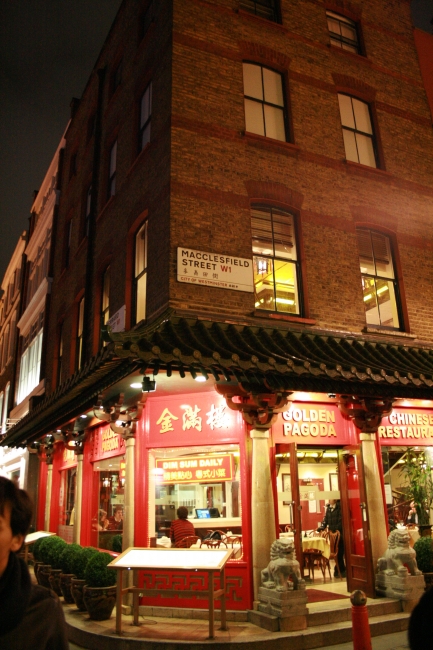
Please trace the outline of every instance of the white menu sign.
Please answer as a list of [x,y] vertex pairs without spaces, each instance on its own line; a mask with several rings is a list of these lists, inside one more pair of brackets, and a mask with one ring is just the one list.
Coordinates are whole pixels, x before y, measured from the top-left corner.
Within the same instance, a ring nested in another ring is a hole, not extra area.
[[240,258],[227,255],[212,253],[177,247],[177,281],[182,282],[248,292],[253,292],[253,264],[251,259]]

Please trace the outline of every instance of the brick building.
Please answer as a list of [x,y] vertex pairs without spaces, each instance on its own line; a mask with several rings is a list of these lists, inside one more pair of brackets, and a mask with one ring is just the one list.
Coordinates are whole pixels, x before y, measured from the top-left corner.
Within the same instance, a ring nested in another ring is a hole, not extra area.
[[[216,527],[242,535],[243,544],[229,567],[229,607],[246,609],[257,596],[259,574],[278,531],[295,528],[296,555],[302,559],[301,530],[314,530],[323,516],[324,500],[341,497],[348,586],[374,594],[374,566],[386,547],[386,509],[392,510],[399,479],[388,470],[412,443],[428,447],[432,436],[432,246],[433,146],[432,119],[415,48],[409,2],[257,0],[124,1],[79,101],[73,100],[71,124],[67,128],[57,229],[46,359],[46,396],[9,432],[4,444],[37,443],[41,457],[39,525],[86,544],[109,545],[110,533],[101,528],[97,512],[124,508],[123,546],[143,546],[166,533],[178,505],[186,505],[199,535],[210,525],[195,510],[221,514]],[[100,335],[108,322],[109,335]]]

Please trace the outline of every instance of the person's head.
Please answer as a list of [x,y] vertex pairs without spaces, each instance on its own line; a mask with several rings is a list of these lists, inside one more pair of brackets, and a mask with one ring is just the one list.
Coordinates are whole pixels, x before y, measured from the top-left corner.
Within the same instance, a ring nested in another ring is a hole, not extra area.
[[415,509],[415,505],[414,501],[411,501],[410,504],[410,509],[413,510]]
[[433,633],[433,620],[431,614],[433,607],[433,590],[431,589],[424,593],[420,600],[412,612],[410,619],[408,632],[409,646],[411,650],[424,650],[430,646]]
[[0,575],[3,573],[8,563],[10,552],[16,552],[20,550],[26,534],[30,526],[33,508],[30,498],[23,490],[18,489],[16,485],[12,481],[0,476]]
[[119,505],[115,507],[114,512],[114,518],[118,521],[122,520],[123,518],[123,507]]
[[188,509],[184,506],[180,506],[177,510],[177,515],[179,519],[184,519],[186,520],[188,516]]
[[331,506],[335,506],[336,504],[336,500],[332,499],[329,500],[329,505]]

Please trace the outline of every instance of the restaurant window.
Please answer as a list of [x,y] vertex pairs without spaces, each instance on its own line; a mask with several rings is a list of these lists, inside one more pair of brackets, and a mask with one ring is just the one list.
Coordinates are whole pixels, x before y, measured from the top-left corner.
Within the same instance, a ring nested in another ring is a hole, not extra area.
[[286,142],[286,135],[284,89],[283,79],[280,73],[260,65],[244,62],[243,67],[245,122],[247,132]]
[[295,231],[295,221],[293,215],[288,212],[276,208],[257,206],[252,209],[251,215],[254,282],[254,296],[256,309],[261,309],[296,314],[301,314],[301,308],[299,292],[300,274]]
[[240,461],[239,446],[231,444],[224,446],[201,446],[186,448],[154,449],[149,452],[149,474],[150,478],[149,495],[149,526],[150,536],[168,537],[171,523],[177,516],[176,511],[181,506],[188,508],[188,519],[193,523],[197,536],[205,536],[207,529],[230,531],[235,534],[242,532],[241,514]]
[[342,49],[358,54],[360,54],[360,50],[357,26],[355,22],[349,19],[344,16],[331,11],[326,11],[327,21],[331,44]]
[[76,369],[80,370],[83,364],[84,330],[84,307],[85,301],[84,296],[80,301],[78,306],[77,325],[76,348]]
[[149,83],[141,97],[140,104],[140,113],[139,136],[139,151],[142,151],[150,141],[152,105],[152,83]]
[[117,154],[117,139],[112,146],[110,150],[109,159],[108,179],[107,194],[107,199],[115,195],[116,191]]
[[[100,322],[101,326],[106,325],[109,319],[109,313],[110,309],[109,305],[110,283],[110,267],[108,267],[103,274],[102,279],[101,307]],[[107,343],[102,341],[102,329],[101,331],[101,344],[106,345]]]
[[357,236],[366,323],[373,326],[395,329],[401,329],[398,285],[395,273],[390,238],[381,233],[365,229],[357,229]]
[[94,472],[98,472],[98,511],[92,515],[92,530],[97,531],[98,537],[97,547],[112,550],[119,550],[113,547],[113,538],[123,534],[124,505],[125,479],[126,467],[124,456],[116,456],[111,458],[98,461],[94,463]]
[[[74,526],[75,522],[75,509],[76,487],[76,483],[77,467],[71,468],[61,472],[61,482],[60,505],[60,524],[64,526]],[[68,450],[69,453],[73,455],[73,451]]]
[[135,255],[134,278],[134,324],[146,319],[146,292],[147,270],[147,220],[139,229],[135,237]]
[[349,95],[339,93],[338,97],[346,158],[349,161],[360,163],[374,168],[377,167],[377,157],[376,146],[369,104]]
[[265,19],[279,23],[280,21],[279,8],[279,4],[278,0],[240,0],[239,8]]

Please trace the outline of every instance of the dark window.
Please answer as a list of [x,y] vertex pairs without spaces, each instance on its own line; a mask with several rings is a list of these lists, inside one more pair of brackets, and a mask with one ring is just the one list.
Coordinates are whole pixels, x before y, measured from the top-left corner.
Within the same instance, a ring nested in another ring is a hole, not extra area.
[[285,109],[283,80],[281,74],[263,66],[250,63],[243,63],[244,97],[246,131],[278,140],[286,141]]
[[71,179],[75,174],[76,176],[77,166],[77,153],[75,153],[71,156],[70,160],[69,173],[69,179]]
[[62,377],[63,355],[63,322],[59,328],[58,349],[58,353],[57,376],[57,386],[61,385]]
[[93,113],[89,119],[87,125],[87,141],[88,141],[93,137],[95,129],[96,119],[96,113]]
[[151,0],[148,7],[141,17],[140,22],[140,28],[139,39],[142,40],[146,34],[149,29],[153,19],[153,0]]
[[274,22],[280,22],[279,10],[278,5],[278,0],[240,0],[239,7],[244,10]]
[[363,164],[372,167],[377,167],[377,159],[376,146],[369,104],[351,96],[343,94],[338,94],[339,105],[345,150],[347,160]]
[[110,150],[109,163],[108,186],[108,198],[115,195],[116,191],[116,178],[117,156],[117,139],[112,146]]
[[65,233],[65,241],[64,268],[68,268],[70,260],[71,243],[72,235],[72,219],[66,224]]
[[252,221],[252,243],[254,278],[255,308],[260,309],[301,315],[300,282],[300,270],[297,251],[295,228],[295,220],[292,214],[277,208],[262,206],[257,206],[252,209],[251,217]]
[[111,94],[114,94],[117,89],[120,85],[122,80],[122,62],[121,60],[115,69],[112,75],[111,82]]
[[135,255],[134,278],[134,311],[133,318],[135,324],[146,318],[146,292],[147,270],[147,222],[145,222],[138,231],[135,237]]
[[396,329],[401,329],[401,322],[398,285],[395,274],[390,238],[379,232],[363,229],[357,229],[357,236],[363,292],[363,297],[366,321],[367,325]]
[[326,12],[329,33],[330,35],[331,44],[342,49],[350,51],[354,53],[360,53],[359,39],[358,37],[357,26],[355,22],[341,15],[335,13],[331,11]]
[[83,347],[84,325],[84,296],[80,301],[78,307],[77,329],[76,346],[76,369],[80,370],[83,364]]
[[[110,283],[110,267],[107,267],[103,275],[102,280],[101,306],[100,320],[101,326],[106,325],[109,319],[109,312],[110,308],[109,305]],[[101,333],[101,344],[106,345],[102,340],[102,330]]]
[[152,103],[152,83],[149,83],[140,100],[140,113],[139,136],[139,151],[143,150],[146,144],[150,142],[151,121]]
[[90,185],[87,190],[85,200],[84,221],[83,236],[88,238],[89,232],[91,210],[92,186]]

